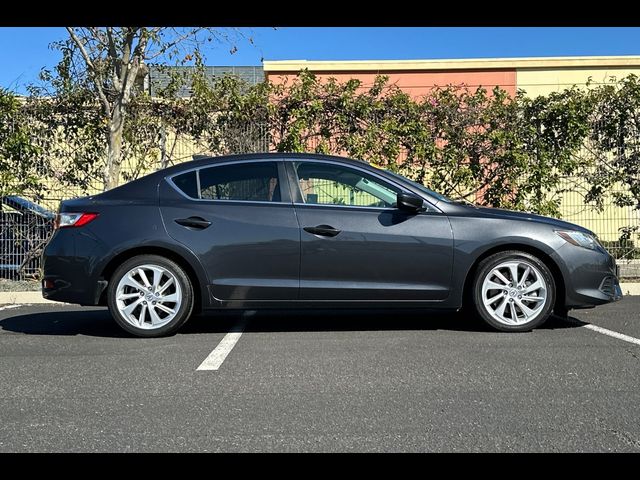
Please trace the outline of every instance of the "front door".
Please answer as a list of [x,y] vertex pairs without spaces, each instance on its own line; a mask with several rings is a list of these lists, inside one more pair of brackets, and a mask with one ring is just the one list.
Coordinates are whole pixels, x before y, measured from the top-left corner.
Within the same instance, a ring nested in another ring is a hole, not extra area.
[[450,225],[446,216],[432,208],[422,213],[410,214],[393,207],[400,187],[362,169],[339,163],[309,161],[288,162],[289,173],[295,187],[293,193],[301,237],[300,300],[433,301],[443,300],[448,296],[451,283],[453,255],[453,239]]
[[288,188],[283,188],[284,167],[281,161],[258,161],[254,160],[207,166],[190,172],[179,174],[160,184],[160,207],[168,234],[191,249],[200,259],[208,274],[210,294],[217,300],[228,301],[277,300],[296,300],[298,296],[300,251],[299,242],[299,228],[291,201]]

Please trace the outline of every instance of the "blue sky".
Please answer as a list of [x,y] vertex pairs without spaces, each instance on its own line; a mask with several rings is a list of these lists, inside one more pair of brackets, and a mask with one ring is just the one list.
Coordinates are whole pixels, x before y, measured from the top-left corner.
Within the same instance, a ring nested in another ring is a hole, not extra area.
[[[269,60],[302,59],[314,60],[405,59],[552,56],[577,55],[640,55],[640,28],[526,27],[495,28],[491,27],[458,28],[442,27],[411,28],[407,27],[285,27],[274,29],[262,28],[242,28],[243,33],[254,38],[255,47],[246,41],[237,42],[238,51],[231,56],[228,45],[221,45],[206,52],[207,65],[260,65],[262,58]],[[49,43],[67,37],[63,27],[48,28],[0,27],[0,86],[23,93],[25,85],[36,80],[41,67],[53,67],[60,58],[59,52],[49,49]]]

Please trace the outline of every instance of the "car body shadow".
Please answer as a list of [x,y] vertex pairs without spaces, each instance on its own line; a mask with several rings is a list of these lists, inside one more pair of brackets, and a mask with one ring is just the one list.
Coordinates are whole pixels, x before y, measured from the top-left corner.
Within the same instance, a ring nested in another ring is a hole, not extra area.
[[47,311],[40,311],[32,313],[20,314],[9,316],[0,321],[0,329],[7,332],[35,335],[54,335],[67,336],[82,335],[100,337],[124,338],[132,337],[117,325],[110,315],[107,309],[90,308],[70,311],[57,308]]
[[[401,330],[434,331],[438,330],[485,333],[496,332],[474,316],[462,313],[420,310],[390,309],[349,309],[337,310],[311,309],[297,310],[231,310],[205,313],[194,316],[178,331],[178,335],[225,333],[236,330],[241,324],[245,332],[320,332],[343,331],[386,331]],[[56,335],[65,336],[82,335],[99,337],[128,338],[133,337],[120,328],[111,317],[107,309],[90,307],[79,310],[55,310],[15,315],[0,320],[0,329],[10,332],[34,335]],[[586,324],[573,317],[563,318],[553,316],[538,330],[573,328],[579,327]]]

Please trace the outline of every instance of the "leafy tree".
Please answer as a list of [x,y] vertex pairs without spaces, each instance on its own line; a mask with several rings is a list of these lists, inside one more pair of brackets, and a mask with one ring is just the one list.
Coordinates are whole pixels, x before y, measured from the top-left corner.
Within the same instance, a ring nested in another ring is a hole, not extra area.
[[[592,204],[599,210],[603,210],[605,198],[610,197],[615,205],[622,207],[632,207],[636,210],[640,210],[640,79],[632,74],[624,78],[596,88],[592,92],[595,109],[589,125],[589,137],[588,148],[592,156],[592,168],[586,169],[584,174],[588,187],[585,197],[585,201]],[[620,237],[618,241],[619,257],[632,257],[638,253],[628,245],[633,246],[632,237],[640,228],[636,225],[628,225],[620,228]]]
[[619,206],[632,206],[636,209],[640,209],[640,79],[632,74],[616,82],[605,85],[593,91],[595,110],[589,126],[591,150],[599,167],[589,172],[590,188],[586,198],[602,209],[604,195],[615,189],[616,184],[624,187],[613,194],[613,202]]
[[[526,164],[521,165],[525,173],[514,183],[515,193],[513,207],[517,209],[531,209],[540,213],[558,216],[561,194],[567,191],[560,188],[561,181],[582,175],[585,169],[593,165],[592,159],[584,155],[584,146],[590,132],[590,119],[594,108],[593,97],[587,92],[576,87],[531,99],[520,92],[516,98],[520,112],[519,123],[522,130],[522,145]],[[575,182],[569,182],[571,189],[575,188]]]
[[[421,99],[414,99],[381,76],[368,88],[358,80],[320,79],[306,70],[285,86],[263,83],[251,86],[231,76],[211,81],[197,52],[189,79],[192,98],[181,98],[176,95],[184,80],[174,71],[174,78],[154,99],[140,91],[131,96],[126,105],[127,122],[123,125],[118,168],[110,168],[103,134],[109,122],[91,84],[79,81],[72,47],[68,47],[54,75],[46,71],[43,77],[53,89],[47,99],[36,89],[23,107],[13,107],[34,139],[37,152],[32,155],[62,183],[87,188],[119,170],[121,162],[131,160],[127,170],[117,175],[129,180],[155,167],[165,167],[175,159],[166,143],[187,139],[196,143],[201,151],[213,154],[274,150],[300,152],[309,150],[351,156],[403,174],[449,196],[485,205],[557,215],[561,198],[560,181],[575,175],[591,182],[588,200],[596,203],[614,184],[625,183],[629,190],[616,196],[618,204],[636,204],[639,194],[637,158],[639,79],[630,76],[618,85],[608,85],[588,92],[575,88],[530,99],[519,91],[514,97],[498,87],[490,91],[459,86],[437,87]],[[583,149],[586,138],[595,155],[585,157]],[[596,163],[605,167],[593,170]]]
[[38,148],[34,145],[26,127],[19,100],[13,94],[0,88],[0,196],[24,193],[26,191],[36,191],[40,189],[40,178],[37,169],[38,164],[34,159],[39,152]]
[[229,40],[229,35],[224,32],[210,28],[128,27],[67,27],[69,38],[54,45],[63,52],[62,68],[57,69],[61,76],[58,86],[65,90],[83,88],[92,94],[94,100],[100,107],[102,128],[107,147],[107,155],[103,175],[105,190],[118,185],[123,157],[123,143],[126,139],[131,106],[140,92],[140,84],[146,73],[148,62],[167,62],[180,63],[189,62],[204,42]]
[[498,87],[490,93],[483,88],[472,90],[461,85],[436,88],[422,99],[413,99],[380,75],[368,90],[357,79],[341,83],[333,79],[321,80],[308,71],[303,71],[291,84],[275,86],[271,96],[271,123],[276,150],[300,152],[312,149],[318,152],[346,154],[401,173],[447,195],[485,205],[528,210],[557,216],[559,200],[548,196],[557,189],[561,176],[574,172],[580,163],[575,156],[588,132],[588,120],[591,104],[584,92],[574,89],[532,100],[519,93],[514,98]]
[[183,135],[196,141],[204,151],[215,154],[260,152],[269,150],[268,102],[270,91],[269,83],[263,82],[253,86],[236,77],[228,75],[212,80],[206,75],[200,58],[198,56],[195,68],[191,73],[191,97],[187,99],[177,99],[174,95],[175,88],[180,85],[180,78],[168,86],[168,91],[161,92],[162,101],[155,104],[158,109],[171,109],[171,115],[166,115],[158,111],[157,115],[167,120],[167,127],[178,135]]
[[64,189],[72,186],[86,192],[91,186],[103,184],[104,160],[106,153],[104,131],[105,124],[103,114],[90,89],[79,83],[73,81],[71,51],[65,49],[62,60],[55,68],[55,72],[44,71],[40,74],[47,87],[31,85],[29,89],[30,93],[23,107],[24,121],[40,151],[40,163],[47,166],[46,174],[58,188]]

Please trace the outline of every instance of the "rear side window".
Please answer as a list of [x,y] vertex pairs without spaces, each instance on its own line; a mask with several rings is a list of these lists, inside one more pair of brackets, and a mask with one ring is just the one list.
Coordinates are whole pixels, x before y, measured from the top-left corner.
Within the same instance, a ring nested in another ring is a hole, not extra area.
[[197,179],[197,175],[196,171],[193,171],[178,175],[172,178],[173,182],[179,190],[180,190],[186,195],[192,198],[198,198]]
[[258,162],[254,163],[242,163],[204,168],[199,171],[200,181],[200,198],[212,200],[231,200],[277,202],[281,201],[280,186],[278,180],[278,171],[276,162]]

